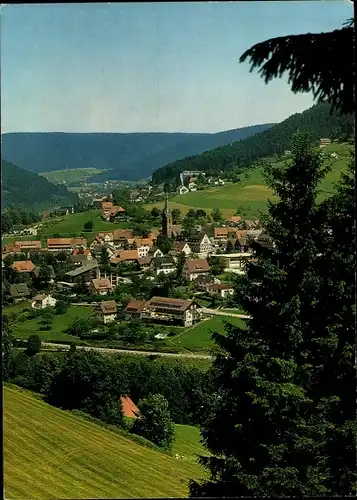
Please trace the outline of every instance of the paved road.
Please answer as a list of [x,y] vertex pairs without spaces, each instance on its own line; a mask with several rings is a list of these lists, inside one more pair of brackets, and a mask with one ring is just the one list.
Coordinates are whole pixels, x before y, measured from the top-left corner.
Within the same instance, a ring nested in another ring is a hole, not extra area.
[[220,316],[226,316],[239,318],[244,319],[251,319],[251,317],[247,315],[235,313],[233,313],[221,311],[217,309],[211,309],[203,307],[202,309],[203,313],[204,314],[208,314]]
[[[177,357],[186,358],[209,359],[212,359],[212,356],[200,354],[178,353],[158,352],[129,350],[108,348],[89,346],[77,346],[77,349],[94,350],[100,352],[119,353],[123,353],[140,355],[149,356],[151,355]],[[62,344],[42,342],[42,345],[50,348],[55,350],[58,349],[63,349],[67,350],[71,347],[66,344]]]

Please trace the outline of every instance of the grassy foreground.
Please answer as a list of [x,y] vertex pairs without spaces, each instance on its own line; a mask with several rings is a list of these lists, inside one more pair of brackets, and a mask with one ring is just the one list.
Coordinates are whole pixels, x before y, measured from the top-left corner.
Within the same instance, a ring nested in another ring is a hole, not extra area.
[[[186,425],[180,435],[180,439],[177,449],[187,454],[187,460],[179,460],[139,444],[126,437],[101,427],[82,418],[52,407],[35,397],[30,393],[12,386],[4,386],[4,464],[5,498],[12,499],[30,498],[34,499],[121,498],[134,498],[183,497],[188,495],[187,481],[191,478],[199,478],[204,476],[203,468],[193,461],[190,444],[185,444]],[[191,441],[195,441],[198,432],[196,428],[191,434]],[[199,452],[199,443],[194,446]]]

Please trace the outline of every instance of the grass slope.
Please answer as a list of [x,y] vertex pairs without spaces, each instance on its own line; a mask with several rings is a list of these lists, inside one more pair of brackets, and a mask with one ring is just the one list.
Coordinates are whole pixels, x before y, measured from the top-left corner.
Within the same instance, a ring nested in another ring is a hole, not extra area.
[[[42,341],[55,341],[53,340],[62,341],[78,341],[78,338],[63,332],[75,319],[82,318],[88,318],[93,314],[93,310],[91,307],[81,306],[71,306],[66,312],[65,314],[54,316],[51,329],[47,331],[41,331],[41,318],[36,318],[28,320],[23,323],[15,323],[12,327],[14,335],[19,339],[26,339],[31,335],[38,334]],[[4,308],[3,313],[14,312],[10,309]]]
[[60,170],[38,174],[41,176],[47,178],[47,180],[55,184],[59,184],[64,182],[69,183],[77,183],[79,184],[85,182],[88,178],[101,173],[105,171],[100,169],[94,168],[83,168],[81,169],[77,168],[72,169],[68,169]]
[[[201,208],[210,213],[215,208],[220,208],[224,216],[229,217],[235,214],[238,208],[240,214],[249,218],[254,218],[259,216],[259,212],[266,210],[267,199],[275,200],[272,192],[265,184],[263,176],[262,168],[254,168],[241,175],[241,182],[235,184],[231,183],[227,183],[222,187],[217,187],[175,196],[170,199],[170,208],[179,208],[184,215],[191,208],[196,209]],[[325,163],[332,163],[331,170],[322,181],[319,188],[321,192],[319,196],[320,201],[334,192],[334,185],[339,179],[341,172],[345,169],[350,157],[349,156],[350,146],[346,144],[331,144],[323,149],[324,153],[329,156],[332,152],[338,153],[338,158],[334,160],[330,158],[325,159]],[[164,202],[153,203],[145,206],[150,210],[155,206],[162,209]]]
[[188,495],[187,483],[189,479],[201,477],[204,472],[198,464],[190,460],[182,461],[141,445],[126,437],[101,427],[84,419],[48,405],[30,393],[7,385],[4,389],[4,455],[5,497],[13,499],[36,498],[74,499],[79,498],[112,498],[183,497]]

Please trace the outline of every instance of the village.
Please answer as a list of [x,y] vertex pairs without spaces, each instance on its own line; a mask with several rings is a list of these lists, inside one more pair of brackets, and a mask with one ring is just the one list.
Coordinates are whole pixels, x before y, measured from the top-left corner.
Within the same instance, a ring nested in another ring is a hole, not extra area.
[[[161,216],[161,230],[153,230],[145,238],[135,236],[130,228],[95,233],[90,243],[85,237],[47,238],[45,247],[40,240],[14,241],[4,246],[2,254],[2,266],[9,285],[2,291],[7,305],[28,302],[34,310],[45,312],[55,307],[59,299],[75,303],[80,300],[93,308],[97,329],[100,324],[104,327],[121,319],[132,322],[140,320],[141,324],[148,324],[178,327],[190,327],[211,316],[219,308],[229,307],[234,294],[234,281],[236,276],[245,272],[245,264],[255,260],[252,243],[269,244],[269,238],[258,220],[244,222],[240,216],[232,216],[219,227],[213,227],[210,236],[199,224],[187,234],[181,224],[174,224],[167,196]],[[102,220],[119,222],[128,219],[124,208],[113,204],[110,196],[92,199],[92,204],[98,211],[98,215]],[[133,293],[123,298],[121,292],[139,280],[138,295]],[[165,252],[159,248],[158,241],[166,238],[172,242],[169,251]],[[161,293],[165,288],[165,283],[169,283],[174,293]],[[147,285],[150,290],[149,294],[140,293],[140,287]],[[164,338],[167,334],[158,332],[156,338]],[[41,266],[47,268],[47,273],[40,270]],[[41,273],[47,276],[41,282]],[[56,265],[62,270],[56,273]],[[47,266],[48,261],[56,264]]]

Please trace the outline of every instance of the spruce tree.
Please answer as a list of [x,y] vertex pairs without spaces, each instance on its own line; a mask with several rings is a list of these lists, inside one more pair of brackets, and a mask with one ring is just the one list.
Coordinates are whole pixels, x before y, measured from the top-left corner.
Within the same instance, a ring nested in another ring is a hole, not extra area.
[[329,169],[324,167],[320,151],[309,146],[309,137],[299,134],[294,141],[291,158],[282,166],[271,165],[266,168],[267,183],[279,198],[277,203],[268,202],[268,215],[262,220],[270,238],[263,244],[253,243],[257,261],[247,264],[247,274],[239,279],[236,289],[238,306],[245,310],[251,317],[244,328],[228,324],[226,335],[216,333],[212,336],[223,351],[214,362],[217,391],[215,403],[201,431],[203,441],[213,456],[200,458],[201,463],[210,470],[210,479],[199,483],[192,480],[190,487],[191,496],[263,496],[267,495],[290,496],[329,494],[329,487],[325,482],[328,466],[324,444],[330,425],[326,418],[329,403],[312,396],[309,383],[317,368],[309,353],[314,340],[309,337],[305,321],[308,311],[312,312],[318,281],[315,270],[315,263],[319,253],[318,244],[325,224],[317,203],[318,184]]

